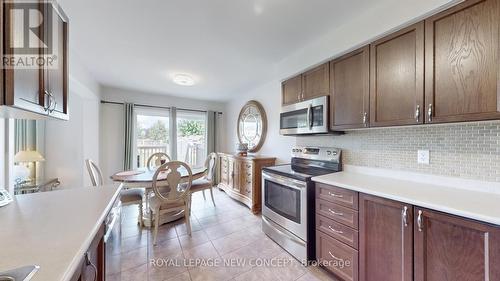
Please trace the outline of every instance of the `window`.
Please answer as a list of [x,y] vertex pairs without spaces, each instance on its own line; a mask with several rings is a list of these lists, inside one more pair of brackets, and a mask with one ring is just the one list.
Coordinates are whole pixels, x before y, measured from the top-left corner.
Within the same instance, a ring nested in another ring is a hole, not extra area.
[[140,109],[136,111],[136,126],[135,131],[136,137],[135,141],[136,147],[136,166],[139,168],[146,167],[147,161],[152,154],[159,152],[166,153],[170,155],[171,147],[170,148],[169,114],[168,110],[152,110]]
[[202,112],[188,111],[178,110],[176,123],[177,127],[177,159],[187,163],[193,168],[203,167],[207,153],[206,130],[206,124],[207,122],[206,113]]

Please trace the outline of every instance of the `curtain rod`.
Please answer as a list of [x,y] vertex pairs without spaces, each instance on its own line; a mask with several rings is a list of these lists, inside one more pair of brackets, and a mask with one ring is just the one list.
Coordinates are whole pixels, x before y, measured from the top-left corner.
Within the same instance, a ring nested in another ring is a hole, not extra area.
[[[171,109],[171,107],[160,106],[141,104],[133,104],[136,106],[150,108],[167,109]],[[176,108],[179,110],[183,111],[187,111],[198,112],[207,113],[207,111],[205,110],[188,109],[184,108]],[[118,102],[101,100],[101,103],[104,104],[109,104],[122,105],[125,103],[121,102]],[[222,112],[214,111],[219,114],[223,114],[223,112]]]

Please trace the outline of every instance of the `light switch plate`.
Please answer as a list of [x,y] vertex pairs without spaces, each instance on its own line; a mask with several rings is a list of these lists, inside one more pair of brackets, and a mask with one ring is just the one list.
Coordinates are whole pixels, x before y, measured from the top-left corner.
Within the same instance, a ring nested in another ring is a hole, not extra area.
[[418,150],[417,161],[420,164],[430,164],[430,151],[428,150]]

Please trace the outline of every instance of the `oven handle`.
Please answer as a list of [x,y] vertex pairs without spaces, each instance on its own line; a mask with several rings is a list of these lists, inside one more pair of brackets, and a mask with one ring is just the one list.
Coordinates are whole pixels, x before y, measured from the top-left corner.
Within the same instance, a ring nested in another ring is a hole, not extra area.
[[286,177],[275,174],[271,174],[264,171],[263,170],[262,175],[264,180],[266,180],[280,184],[285,186],[293,188],[297,190],[301,190],[306,188],[306,182],[296,180]]
[[292,241],[300,245],[305,245],[305,243],[297,238],[294,237],[290,235],[279,229],[279,226],[275,226],[273,225],[275,224],[270,221],[264,216],[261,217],[264,223],[271,227],[275,230],[282,235],[286,237]]

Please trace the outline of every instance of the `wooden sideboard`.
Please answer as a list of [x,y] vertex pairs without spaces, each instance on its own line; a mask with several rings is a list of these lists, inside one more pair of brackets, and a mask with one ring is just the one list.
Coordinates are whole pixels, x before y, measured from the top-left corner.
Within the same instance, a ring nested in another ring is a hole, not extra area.
[[246,156],[240,156],[229,153],[218,153],[219,159],[218,171],[219,173],[219,181],[218,188],[223,190],[231,197],[236,200],[241,202],[249,207],[254,214],[261,212],[261,172],[262,168],[275,165],[276,158],[270,157]]

